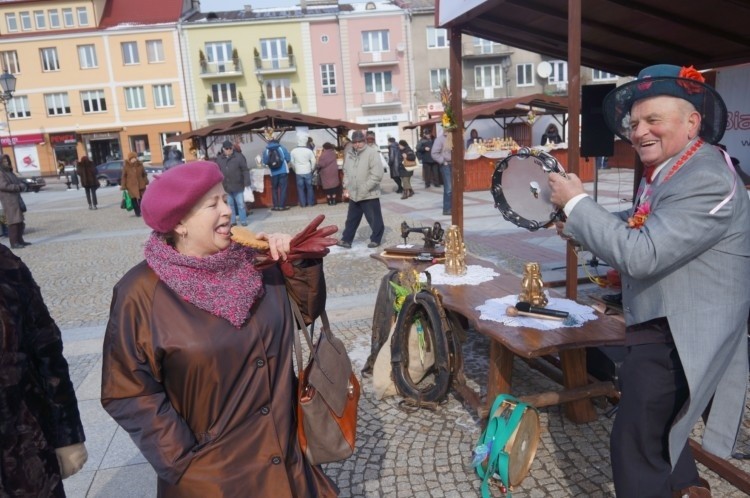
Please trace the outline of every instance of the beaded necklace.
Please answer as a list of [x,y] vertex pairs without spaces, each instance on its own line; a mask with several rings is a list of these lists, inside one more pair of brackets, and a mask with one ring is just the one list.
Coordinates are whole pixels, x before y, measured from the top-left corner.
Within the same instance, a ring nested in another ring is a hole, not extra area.
[[[652,189],[652,181],[653,169],[646,174],[646,187],[644,192],[640,187],[637,196],[638,202],[635,207],[633,216],[628,218],[628,227],[637,229],[643,226],[650,213],[650,204],[649,200]],[[675,163],[665,176],[661,183],[667,182],[697,151],[704,143],[703,138],[698,138],[682,155]]]

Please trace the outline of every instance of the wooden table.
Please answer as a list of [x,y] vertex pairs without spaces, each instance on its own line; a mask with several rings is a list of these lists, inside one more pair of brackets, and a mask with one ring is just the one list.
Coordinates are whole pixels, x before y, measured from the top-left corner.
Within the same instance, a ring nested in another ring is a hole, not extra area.
[[[518,293],[521,287],[520,279],[490,263],[467,255],[467,263],[493,268],[500,276],[479,285],[450,286],[446,285],[434,285],[442,296],[442,301],[445,308],[466,318],[475,330],[491,339],[486,405],[480,412],[484,416],[499,393],[512,393],[512,369],[514,355],[526,360],[549,355],[559,355],[564,390],[522,397],[522,400],[538,407],[563,403],[566,416],[575,423],[583,423],[595,420],[597,415],[591,401],[592,397],[617,394],[611,382],[591,382],[586,369],[586,347],[620,345],[624,343],[624,325],[613,317],[596,312],[597,319],[585,323],[580,327],[563,327],[553,330],[540,330],[535,328],[506,326],[502,323],[480,319],[480,312],[475,308],[490,299]],[[429,265],[399,258],[391,258],[381,254],[373,254],[373,258],[382,262],[390,269],[403,270],[405,263],[423,271]]]

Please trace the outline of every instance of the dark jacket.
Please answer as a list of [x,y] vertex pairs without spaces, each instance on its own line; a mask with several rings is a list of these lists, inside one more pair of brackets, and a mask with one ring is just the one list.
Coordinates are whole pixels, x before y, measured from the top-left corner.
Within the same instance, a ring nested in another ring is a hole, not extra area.
[[418,143],[417,146],[416,154],[420,161],[424,164],[436,164],[432,157],[430,151],[432,147],[434,140],[430,138],[423,137]]
[[322,188],[327,189],[337,188],[340,184],[339,170],[337,160],[337,155],[334,149],[323,149],[317,163],[317,168],[320,172],[321,184]]
[[246,186],[251,186],[251,179],[246,159],[242,153],[233,150],[231,155],[225,156],[222,150],[214,160],[219,166],[224,177],[223,186],[227,193],[235,193],[242,192]]
[[397,178],[400,176],[398,171],[400,152],[397,142],[388,142],[388,159],[389,173],[391,178]]
[[413,175],[413,171],[407,170],[404,166],[404,161],[407,156],[410,155],[414,156],[414,160],[416,160],[416,156],[413,150],[408,146],[402,148],[404,149],[399,148],[399,153],[397,157],[397,162],[398,172],[400,177],[410,177]]
[[60,330],[50,316],[39,289],[26,265],[5,246],[0,246],[0,373],[0,495],[44,497],[64,495],[55,449],[83,442],[85,438],[73,385],[70,379],[68,365],[62,353],[63,349]]
[[81,186],[85,188],[98,188],[99,184],[96,175],[96,168],[92,161],[83,158],[77,165],[76,170],[80,179]]
[[145,169],[141,161],[137,160],[133,163],[129,160],[124,161],[121,183],[121,190],[127,190],[131,198],[140,199],[142,196],[149,182]]
[[276,266],[263,274],[265,293],[252,308],[249,320],[238,330],[230,323],[187,302],[166,286],[143,261],[126,274],[114,288],[111,313],[104,340],[102,391],[102,406],[128,433],[157,473],[159,497],[237,497],[241,496],[318,497],[336,496],[334,488],[319,468],[310,466],[298,447],[294,410],[295,380],[292,362],[293,321],[282,276]]

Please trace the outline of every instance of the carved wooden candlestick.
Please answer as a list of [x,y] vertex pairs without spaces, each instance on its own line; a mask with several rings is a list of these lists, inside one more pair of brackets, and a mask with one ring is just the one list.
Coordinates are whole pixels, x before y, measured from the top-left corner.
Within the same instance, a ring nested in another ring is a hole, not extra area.
[[535,262],[529,262],[524,265],[524,272],[521,287],[521,291],[518,297],[518,301],[527,302],[534,306],[543,307],[547,305],[548,301],[543,289],[543,283],[539,264]]
[[445,273],[449,275],[459,276],[465,274],[467,270],[465,261],[466,253],[466,249],[458,226],[452,225],[446,230],[445,241]]

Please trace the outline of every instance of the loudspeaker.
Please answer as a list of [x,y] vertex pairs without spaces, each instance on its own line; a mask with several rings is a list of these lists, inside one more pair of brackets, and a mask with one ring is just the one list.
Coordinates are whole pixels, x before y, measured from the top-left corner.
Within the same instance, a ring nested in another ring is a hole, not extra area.
[[613,84],[582,85],[581,116],[581,137],[580,156],[585,157],[610,157],[614,155],[614,136],[605,123],[603,111],[603,98],[617,85]]

